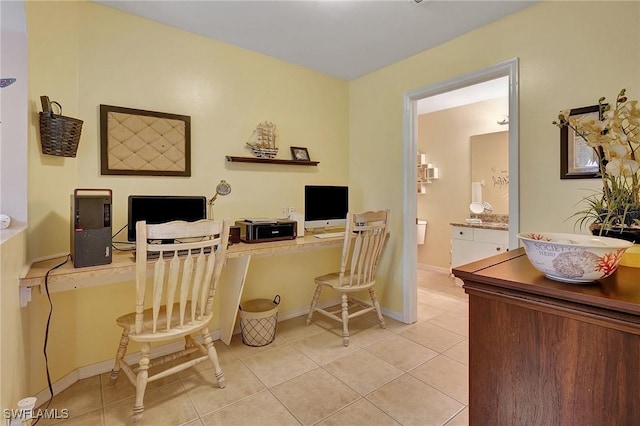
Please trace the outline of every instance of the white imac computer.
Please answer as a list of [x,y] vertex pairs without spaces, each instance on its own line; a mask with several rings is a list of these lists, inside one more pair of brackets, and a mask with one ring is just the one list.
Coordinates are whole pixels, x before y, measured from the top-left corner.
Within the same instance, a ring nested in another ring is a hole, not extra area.
[[305,205],[304,214],[304,225],[306,230],[319,230],[322,228],[346,227],[346,218],[348,211],[348,186],[329,186],[305,185],[304,201]]

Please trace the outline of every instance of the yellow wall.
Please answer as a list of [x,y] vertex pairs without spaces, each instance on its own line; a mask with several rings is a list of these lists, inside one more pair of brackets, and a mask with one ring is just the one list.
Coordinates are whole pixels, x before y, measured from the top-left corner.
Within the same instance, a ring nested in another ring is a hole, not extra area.
[[[29,58],[29,227],[26,257],[31,260],[69,251],[69,197],[75,188],[112,188],[114,199],[114,232],[126,223],[127,195],[136,194],[214,195],[216,184],[223,178],[232,185],[232,193],[215,201],[215,217],[280,216],[281,208],[291,206],[302,212],[304,184],[348,184],[348,83],[342,80],[88,2],[47,1],[26,3]],[[99,150],[99,104],[191,115],[192,177],[160,177],[101,176]],[[114,321],[118,315],[133,310],[132,282],[53,295],[54,314],[49,345],[52,377],[55,381],[77,368],[113,358],[120,333]],[[302,255],[255,259],[252,263],[245,297],[272,297],[277,293],[282,293],[282,313],[308,304],[313,292],[312,277],[338,265],[339,253],[328,250]],[[63,105],[65,115],[84,120],[77,158],[61,158],[41,155],[37,127],[40,95],[46,95]],[[257,123],[270,120],[278,126],[280,152],[277,158],[290,159],[290,146],[307,146],[311,159],[321,162],[317,167],[239,164],[225,162],[225,155],[251,155],[244,147]],[[35,347],[41,347],[47,303],[44,296],[36,294],[30,308]],[[41,351],[33,355],[34,373],[30,388],[34,392],[45,388]]]
[[[573,221],[565,221],[576,209],[575,204],[588,193],[583,188],[597,188],[597,181],[560,181],[559,176],[559,130],[550,124],[560,109],[593,105],[600,96],[614,97],[621,87],[626,87],[630,95],[636,98],[640,96],[639,74],[640,68],[640,3],[636,2],[543,2],[444,44],[350,82],[350,188],[366,195],[366,206],[385,205],[392,210],[391,235],[401,235],[403,226],[403,97],[406,92],[440,82],[514,58],[520,57],[520,230],[573,231]],[[402,306],[402,246],[395,243],[388,263],[382,273],[386,275],[384,304],[392,310],[399,311]]]
[[29,395],[29,374],[31,373],[29,333],[30,317],[20,309],[19,283],[18,278],[26,264],[25,254],[26,250],[26,231],[22,231],[0,243],[0,297],[0,334],[2,341],[0,349],[0,408],[16,408],[17,401]]
[[471,145],[470,138],[474,135],[490,133],[505,129],[496,122],[508,109],[508,99],[499,98],[420,115],[417,120],[418,133],[417,140],[418,150],[427,154],[427,161],[439,168],[439,179],[428,185],[426,194],[417,195],[417,214],[419,218],[428,220],[425,244],[418,246],[418,264],[433,266],[448,270],[450,266],[451,231],[449,223],[454,222],[462,222],[470,216],[469,204],[471,203]]
[[[521,230],[572,230],[572,222],[563,222],[575,209],[574,205],[584,194],[581,188],[598,186],[595,181],[559,181],[558,132],[550,123],[561,108],[591,105],[601,95],[614,96],[621,86],[638,96],[640,5],[635,2],[543,2],[455,40],[352,81],[347,82],[90,3],[89,2],[27,2],[30,119],[29,138],[29,231],[27,241],[28,259],[68,251],[68,197],[75,187],[97,187],[114,189],[114,227],[125,225],[125,199],[130,193],[212,195],[217,181],[225,178],[233,187],[232,194],[216,202],[216,216],[277,215],[282,206],[301,208],[303,183],[349,184],[353,209],[389,207],[392,212],[391,238],[380,268],[380,297],[386,307],[399,313],[402,305],[403,149],[402,105],[404,93],[516,57],[520,57]],[[192,178],[105,177],[99,174],[98,107],[100,103],[190,115],[192,119]],[[119,333],[111,319],[128,308],[121,301],[134,297],[126,284],[54,295],[55,312],[50,351],[54,381],[75,368],[111,358]],[[85,120],[77,159],[61,159],[40,155],[36,129],[39,96],[45,94],[63,104],[65,114]],[[318,168],[225,164],[224,155],[244,155],[243,145],[257,123],[266,119],[279,125],[281,158],[288,158],[288,146],[308,146],[312,159],[322,162]],[[330,262],[335,253],[310,253],[300,267],[288,268],[285,259],[275,262],[279,267],[267,280],[306,285],[315,271],[315,262]],[[46,309],[45,297],[36,295],[26,314],[35,347],[40,347]],[[30,392],[35,393],[45,387],[38,351],[32,351]],[[256,275],[272,260],[264,258],[255,263],[246,289],[252,296],[263,277]],[[292,309],[309,301],[301,296],[282,309]],[[263,296],[270,296],[276,289],[270,285]]]
[[508,201],[509,197],[509,176],[508,155],[509,151],[508,140],[508,131],[501,131],[492,133],[472,136],[470,140],[471,150],[471,182],[480,182],[481,186],[480,199],[490,205],[494,214],[509,215]]
[[[302,211],[304,183],[347,184],[348,102],[347,82],[274,59],[188,33],[88,2],[28,2],[30,93],[32,111],[30,167],[29,259],[68,251],[69,194],[77,187],[114,189],[114,230],[126,224],[126,197],[131,194],[190,194],[212,196],[220,179],[226,179],[232,186],[232,195],[216,200],[216,217],[279,216],[281,207],[293,206]],[[99,104],[104,104],[189,115],[192,123],[192,174],[191,178],[111,176],[101,176],[99,166]],[[62,103],[65,114],[85,120],[77,158],[67,159],[41,155],[36,132],[39,97],[42,93]],[[312,159],[321,162],[318,167],[269,166],[225,163],[225,155],[250,155],[244,146],[256,125],[265,119],[278,125],[280,151],[278,158],[290,158],[289,146],[307,146]],[[42,238],[45,232],[54,232],[49,238]]]

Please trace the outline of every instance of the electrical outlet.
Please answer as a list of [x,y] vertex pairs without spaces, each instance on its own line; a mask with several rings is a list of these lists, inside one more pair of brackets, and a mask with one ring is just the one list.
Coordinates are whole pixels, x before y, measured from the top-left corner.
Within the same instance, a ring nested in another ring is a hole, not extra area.
[[280,211],[280,217],[283,218],[288,217],[289,213],[289,207],[282,207]]
[[26,307],[29,301],[30,302],[31,301],[32,291],[31,287],[19,287],[20,292],[20,306],[22,307]]
[[288,215],[287,215],[288,217],[294,213],[295,213],[295,211],[294,207],[291,207],[291,205],[288,209]]

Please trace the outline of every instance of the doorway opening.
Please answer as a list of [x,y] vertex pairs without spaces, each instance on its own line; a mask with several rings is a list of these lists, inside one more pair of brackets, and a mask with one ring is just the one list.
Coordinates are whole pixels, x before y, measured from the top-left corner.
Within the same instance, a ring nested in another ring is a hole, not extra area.
[[[509,189],[508,193],[509,221],[509,248],[517,247],[517,233],[519,229],[519,210],[518,133],[518,60],[517,58],[455,78],[406,93],[404,99],[403,145],[404,163],[404,201],[403,234],[403,323],[414,323],[417,319],[417,240],[416,233],[417,193],[416,189],[417,175],[417,153],[418,101],[501,78],[508,78],[508,119],[509,123],[508,142]],[[441,173],[455,173],[455,170],[442,170]]]

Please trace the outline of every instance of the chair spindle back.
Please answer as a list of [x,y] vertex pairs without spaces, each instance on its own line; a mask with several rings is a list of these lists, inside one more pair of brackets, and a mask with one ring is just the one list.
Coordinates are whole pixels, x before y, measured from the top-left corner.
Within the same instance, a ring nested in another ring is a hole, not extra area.
[[[157,333],[170,330],[174,304],[178,305],[179,326],[203,321],[211,312],[213,299],[225,258],[229,233],[229,218],[223,221],[203,220],[195,222],[176,221],[148,226],[144,220],[136,223],[136,308],[135,333],[141,333],[143,329],[143,312],[145,308],[145,296],[147,284],[148,260],[150,256],[158,258],[153,262],[152,307],[152,329],[144,332]],[[158,319],[160,311],[166,307],[166,323],[159,323]],[[175,240],[166,244],[155,244],[148,242],[154,240]]]
[[347,219],[340,271],[340,281],[344,287],[354,287],[368,284],[375,280],[376,269],[382,253],[388,231],[389,210],[381,210],[379,211],[369,211],[362,213],[348,213]]

